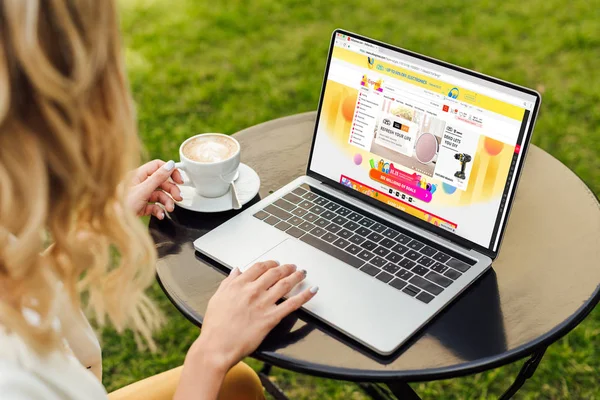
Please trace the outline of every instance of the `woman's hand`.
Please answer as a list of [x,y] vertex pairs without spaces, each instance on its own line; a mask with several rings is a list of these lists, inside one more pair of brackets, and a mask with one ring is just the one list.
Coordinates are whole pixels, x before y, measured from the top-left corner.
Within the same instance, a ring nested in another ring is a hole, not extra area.
[[180,189],[168,178],[172,178],[175,183],[183,184],[183,180],[179,172],[175,167],[174,161],[165,162],[161,160],[154,160],[143,165],[135,170],[130,186],[126,201],[130,209],[134,211],[138,216],[153,215],[157,218],[162,220],[164,217],[164,212],[159,204],[163,205],[167,211],[173,211],[174,207],[174,199],[178,201],[182,200]]
[[319,287],[311,287],[279,304],[275,303],[305,278],[306,271],[298,271],[294,265],[280,265],[273,260],[254,264],[243,275],[237,268],[223,281],[209,302],[200,336],[188,351],[176,399],[186,399],[193,394],[199,398],[215,398],[222,380],[229,369],[257,348],[265,337],[285,316],[298,309],[317,293]]

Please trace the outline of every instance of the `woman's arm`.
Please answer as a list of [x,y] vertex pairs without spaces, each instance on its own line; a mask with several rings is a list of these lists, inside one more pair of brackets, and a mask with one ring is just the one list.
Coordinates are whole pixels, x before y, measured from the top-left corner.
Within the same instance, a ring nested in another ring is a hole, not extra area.
[[306,271],[298,271],[295,265],[281,265],[273,260],[255,264],[242,274],[237,268],[225,279],[209,302],[200,336],[191,347],[187,354],[180,382],[174,400],[212,400],[216,399],[223,380],[228,370],[258,347],[264,338],[283,318],[299,308],[313,297],[318,291],[317,287],[307,289],[279,304],[275,303],[306,277]]

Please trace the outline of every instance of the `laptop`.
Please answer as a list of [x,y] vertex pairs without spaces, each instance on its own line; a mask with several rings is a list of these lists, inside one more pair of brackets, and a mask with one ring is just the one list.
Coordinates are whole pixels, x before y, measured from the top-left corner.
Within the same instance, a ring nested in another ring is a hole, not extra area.
[[195,241],[194,246],[197,251],[231,269],[237,267],[244,271],[256,262],[270,260],[294,264],[307,271],[307,278],[287,295],[293,295],[308,287],[319,286],[319,293],[302,308],[306,312],[381,355],[390,355],[471,285],[490,267],[499,250],[541,100],[540,94],[532,90],[343,30],[335,30],[332,35],[306,173]]

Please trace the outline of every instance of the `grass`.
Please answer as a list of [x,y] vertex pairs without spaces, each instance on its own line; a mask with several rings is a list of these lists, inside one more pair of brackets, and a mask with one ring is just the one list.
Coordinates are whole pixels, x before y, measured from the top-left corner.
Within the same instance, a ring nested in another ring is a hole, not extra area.
[[[446,0],[410,2],[375,2],[350,0],[321,2],[270,0],[239,1],[161,0],[122,0],[120,4],[128,67],[134,95],[138,105],[140,133],[150,156],[166,159],[176,158],[178,143],[192,134],[210,131],[231,133],[270,119],[316,109],[330,32],[338,26],[539,90],[545,99],[532,141],[563,162],[583,179],[596,195],[600,195],[600,43],[600,9],[588,1],[529,0],[496,2],[465,2]],[[582,324],[549,349],[536,374],[518,394],[520,399],[599,399],[598,378],[600,367],[600,311],[598,307]],[[108,328],[103,334],[105,385],[109,391],[131,382],[181,364],[187,349],[198,333],[171,305],[156,285],[151,291],[169,317],[168,326],[156,335],[160,350],[156,355],[138,351],[130,334],[118,335]],[[495,398],[508,387],[523,362],[464,378],[412,385],[423,398],[466,399]],[[365,399],[354,385],[343,382],[321,379],[275,369],[274,377],[292,399]],[[258,367],[260,363],[250,360],[251,366]]]

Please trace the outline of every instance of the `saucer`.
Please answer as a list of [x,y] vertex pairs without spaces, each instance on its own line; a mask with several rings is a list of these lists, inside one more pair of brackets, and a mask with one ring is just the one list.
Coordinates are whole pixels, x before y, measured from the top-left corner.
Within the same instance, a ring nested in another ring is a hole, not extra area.
[[[175,203],[179,207],[196,212],[211,213],[228,211],[233,209],[232,194],[230,190],[221,197],[211,198],[204,197],[198,194],[193,186],[184,184],[179,186],[183,200]],[[252,168],[245,164],[240,163],[238,170],[240,176],[235,180],[235,184],[240,204],[243,206],[253,199],[259,191],[260,185],[260,179],[258,175]]]

